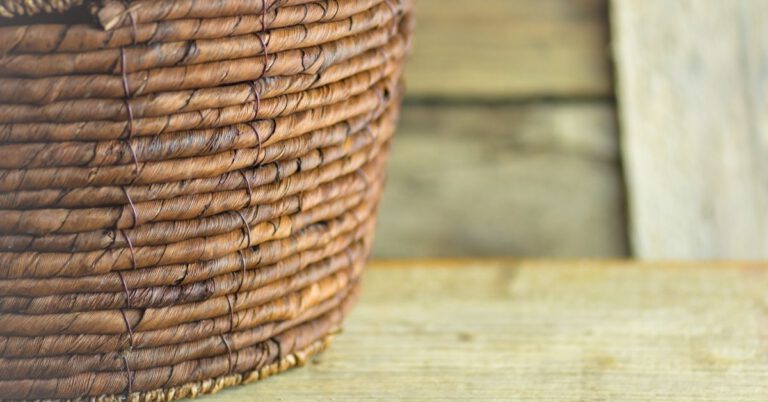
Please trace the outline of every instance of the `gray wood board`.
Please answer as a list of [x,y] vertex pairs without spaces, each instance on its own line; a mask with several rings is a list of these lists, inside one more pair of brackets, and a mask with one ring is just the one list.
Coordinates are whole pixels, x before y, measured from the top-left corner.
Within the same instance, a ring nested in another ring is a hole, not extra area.
[[380,210],[374,256],[382,258],[474,256],[579,256],[599,257],[622,256],[627,253],[623,190],[613,106],[603,102],[556,102],[507,105],[426,105],[409,103],[405,105],[400,128],[395,138],[390,164],[388,184]]
[[416,5],[416,30],[414,38],[414,50],[407,67],[407,75],[410,95],[419,97],[484,98],[519,98],[549,96],[612,96],[610,73],[607,10],[607,0],[485,0],[473,3],[462,0],[417,0]]
[[768,272],[765,265],[661,264],[546,262],[523,262],[424,261],[374,265],[367,271],[361,300],[330,349],[307,366],[251,385],[230,389],[200,401],[212,401],[574,401],[765,402],[768,398],[767,326]]
[[767,258],[768,252],[768,0],[720,0],[614,0],[612,20],[617,61],[621,123],[631,220],[631,236],[635,254],[647,258]]

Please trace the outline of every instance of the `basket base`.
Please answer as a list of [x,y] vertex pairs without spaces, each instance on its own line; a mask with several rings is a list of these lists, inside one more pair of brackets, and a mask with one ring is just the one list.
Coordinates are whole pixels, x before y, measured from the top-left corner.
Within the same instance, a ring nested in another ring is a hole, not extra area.
[[164,402],[187,398],[194,398],[199,396],[217,393],[223,389],[239,385],[251,383],[268,378],[272,375],[283,372],[295,367],[303,366],[314,356],[325,350],[331,343],[335,334],[339,333],[341,329],[336,329],[322,339],[314,342],[304,349],[295,352],[285,357],[280,361],[265,366],[259,369],[242,374],[233,374],[196,382],[189,383],[184,385],[167,389],[162,389],[146,392],[135,392],[128,396],[122,395],[107,395],[96,398],[83,398],[58,401],[79,402],[93,401],[104,402]]

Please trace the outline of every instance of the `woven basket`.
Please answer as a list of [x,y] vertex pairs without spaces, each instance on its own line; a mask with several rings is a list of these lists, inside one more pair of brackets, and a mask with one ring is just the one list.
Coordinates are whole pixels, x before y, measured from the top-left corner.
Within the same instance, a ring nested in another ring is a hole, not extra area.
[[112,1],[0,0],[0,84],[0,399],[169,400],[214,392],[226,386],[257,380],[304,362],[308,357],[324,348],[356,297],[360,273],[370,248],[376,208],[383,185],[389,142],[397,118],[403,58],[409,46],[411,4],[406,0],[160,0]]

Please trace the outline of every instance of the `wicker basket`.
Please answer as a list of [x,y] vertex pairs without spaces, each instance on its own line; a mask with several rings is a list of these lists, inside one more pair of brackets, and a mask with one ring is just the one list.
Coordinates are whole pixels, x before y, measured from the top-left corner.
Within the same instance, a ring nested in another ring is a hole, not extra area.
[[307,357],[323,349],[354,301],[360,273],[371,245],[377,203],[382,189],[389,142],[397,118],[403,58],[408,48],[411,21],[409,0],[160,0],[112,1],[1,0],[0,65],[0,399],[38,399],[169,400],[213,392],[227,386],[257,380],[304,362]]

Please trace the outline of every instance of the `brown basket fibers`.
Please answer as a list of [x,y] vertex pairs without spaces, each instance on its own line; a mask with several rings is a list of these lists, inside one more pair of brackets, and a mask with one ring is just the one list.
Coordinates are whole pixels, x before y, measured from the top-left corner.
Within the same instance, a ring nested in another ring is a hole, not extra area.
[[398,116],[403,59],[410,45],[410,0],[151,0],[0,0],[0,41],[0,400],[170,400],[214,392],[227,386],[254,381],[299,364],[325,347],[356,298],[360,273],[371,246],[376,210],[384,182],[389,143]]

